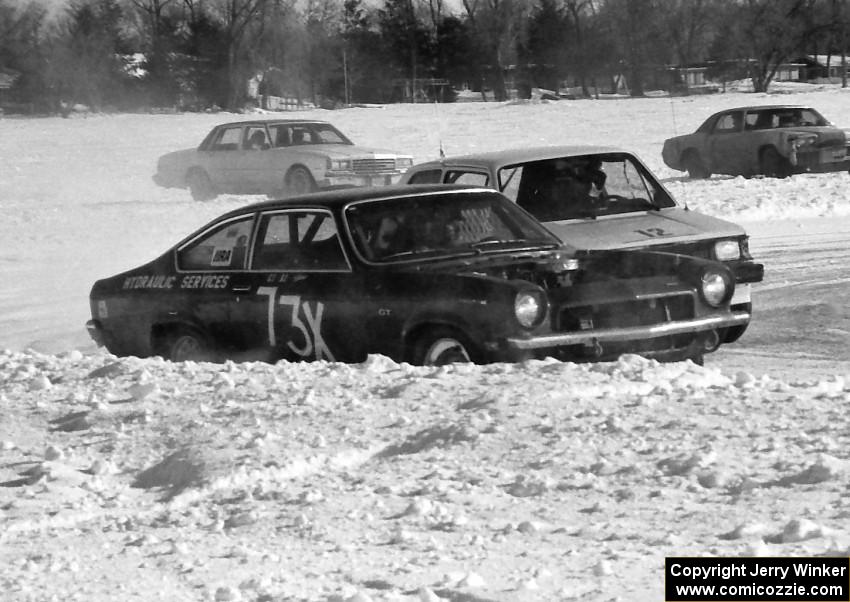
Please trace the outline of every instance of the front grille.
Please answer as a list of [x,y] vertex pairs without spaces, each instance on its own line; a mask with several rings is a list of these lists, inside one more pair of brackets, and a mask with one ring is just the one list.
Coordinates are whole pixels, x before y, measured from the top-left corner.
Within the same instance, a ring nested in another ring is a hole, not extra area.
[[370,175],[391,172],[395,171],[395,160],[391,158],[387,159],[356,159],[352,162],[354,173],[361,175]]
[[677,243],[673,244],[652,246],[651,250],[656,251],[674,253],[708,259],[713,259],[713,252],[714,240],[710,241],[703,241],[688,243]]
[[[557,330],[563,332],[597,329],[634,327],[644,325],[655,325],[694,318],[695,312],[693,294],[680,293],[673,295],[649,299],[640,299],[575,307],[564,307],[558,315]],[[683,334],[622,342],[607,342],[600,345],[582,345],[571,349],[571,353],[587,356],[617,356],[623,353],[639,353],[683,349],[692,343],[696,334]]]

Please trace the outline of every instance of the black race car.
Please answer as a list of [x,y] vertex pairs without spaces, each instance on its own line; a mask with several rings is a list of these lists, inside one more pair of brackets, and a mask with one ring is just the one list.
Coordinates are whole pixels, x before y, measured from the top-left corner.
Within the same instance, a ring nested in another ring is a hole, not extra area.
[[513,361],[550,356],[572,361],[606,360],[630,352],[665,360],[694,359],[719,347],[725,330],[749,321],[749,312],[729,310],[735,284],[729,268],[718,262],[674,254],[642,251],[575,251],[558,240],[528,213],[494,190],[461,186],[426,185],[338,190],[254,204],[224,214],[146,265],[94,283],[90,298],[92,318],[86,325],[94,340],[116,355],[161,356],[174,360],[316,360],[361,362],[370,354],[382,354],[400,362],[435,365],[458,361]]

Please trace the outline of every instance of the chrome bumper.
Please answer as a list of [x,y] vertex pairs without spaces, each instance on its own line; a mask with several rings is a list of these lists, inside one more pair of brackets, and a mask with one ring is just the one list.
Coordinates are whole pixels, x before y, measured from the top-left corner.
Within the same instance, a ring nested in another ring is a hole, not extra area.
[[751,314],[742,310],[719,316],[712,316],[646,326],[641,326],[580,331],[554,334],[525,338],[510,337],[506,340],[508,347],[523,350],[530,350],[597,342],[623,342],[714,330],[749,323]]
[[86,328],[89,334],[92,339],[99,347],[104,346],[104,335],[103,330],[99,322],[95,320],[90,320],[86,322]]

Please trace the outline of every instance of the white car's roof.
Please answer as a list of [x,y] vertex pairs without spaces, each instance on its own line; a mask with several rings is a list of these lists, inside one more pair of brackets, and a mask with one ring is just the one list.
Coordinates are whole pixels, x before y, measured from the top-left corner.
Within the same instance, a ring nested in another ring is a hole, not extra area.
[[506,149],[498,151],[492,151],[449,157],[420,164],[416,168],[439,165],[444,166],[475,166],[497,168],[501,166],[556,158],[615,152],[627,152],[620,148],[604,146],[584,145],[560,145],[558,146],[548,146]]

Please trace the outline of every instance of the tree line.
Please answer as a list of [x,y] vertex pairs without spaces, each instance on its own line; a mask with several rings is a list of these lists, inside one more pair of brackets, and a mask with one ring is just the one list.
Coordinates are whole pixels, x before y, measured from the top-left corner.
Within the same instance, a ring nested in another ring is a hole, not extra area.
[[248,84],[252,79],[261,93],[292,97],[324,106],[353,103],[384,102],[419,96],[429,100],[452,101],[459,86],[488,91],[497,101],[507,98],[509,80],[518,88],[542,87],[555,90],[567,79],[584,95],[602,82],[597,80],[616,74],[626,76],[631,94],[640,95],[656,83],[658,68],[667,65],[733,65],[753,81],[755,91],[766,91],[781,64],[804,54],[845,55],[850,10],[847,0],[459,0],[237,0],[71,0],[58,14],[37,0],[0,0],[0,73],[14,83],[0,101],[26,106],[37,112],[53,112],[81,102],[94,110],[175,107],[182,109],[242,108],[248,99]]

